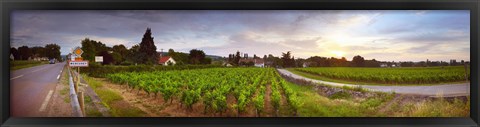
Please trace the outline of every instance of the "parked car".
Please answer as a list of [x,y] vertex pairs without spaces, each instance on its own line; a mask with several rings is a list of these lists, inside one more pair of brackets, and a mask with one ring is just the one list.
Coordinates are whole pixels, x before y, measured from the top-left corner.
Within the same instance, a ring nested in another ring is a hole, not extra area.
[[50,59],[49,62],[49,64],[55,64],[55,59]]

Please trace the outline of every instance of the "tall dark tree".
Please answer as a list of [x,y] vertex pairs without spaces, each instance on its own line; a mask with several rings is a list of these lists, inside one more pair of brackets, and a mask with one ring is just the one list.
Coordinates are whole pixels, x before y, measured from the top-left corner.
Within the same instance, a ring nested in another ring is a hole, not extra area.
[[157,49],[154,43],[151,31],[150,27],[149,29],[148,27],[142,39],[142,41],[140,44],[140,52],[144,54],[145,55],[141,57],[142,63],[149,64],[153,64],[157,63],[158,59],[158,57],[156,49]]
[[46,57],[48,57],[50,59],[54,58],[58,60],[61,60],[61,54],[60,56],[61,52],[60,51],[61,47],[59,45],[55,44],[47,44],[45,47],[45,51]]
[[229,54],[227,61],[227,63],[231,63],[229,64],[233,63],[234,58],[234,54]]
[[240,60],[241,58],[240,53],[241,52],[237,51],[234,57],[233,64],[235,65],[239,65]]
[[363,67],[364,66],[364,62],[365,62],[364,58],[359,55],[355,56],[354,56],[352,60],[353,65],[357,67]]
[[282,57],[281,57],[283,65],[283,67],[294,67],[295,65],[294,57],[293,59],[291,56],[291,52],[289,51],[286,53],[282,53]]
[[27,46],[22,46],[18,48],[19,56],[20,56],[20,60],[28,60],[28,58],[32,56],[32,54],[31,49]]

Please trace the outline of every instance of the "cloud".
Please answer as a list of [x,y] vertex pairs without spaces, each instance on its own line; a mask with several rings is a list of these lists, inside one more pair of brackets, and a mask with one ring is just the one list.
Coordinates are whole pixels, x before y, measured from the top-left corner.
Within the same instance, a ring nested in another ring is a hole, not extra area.
[[[347,58],[359,55],[380,60],[422,60],[430,57],[437,59],[457,59],[469,57],[470,41],[469,12],[461,10],[430,10],[426,11],[420,10],[260,10],[135,10],[131,11],[125,10],[27,10],[12,12],[11,45],[15,47],[23,45],[44,45],[48,43],[58,43],[62,48],[62,54],[68,53],[70,48],[80,45],[81,39],[88,38],[100,41],[110,46],[119,44],[123,44],[129,47],[140,42],[147,27],[152,28],[153,37],[158,50],[172,48],[177,51],[187,52],[194,48],[203,50],[210,54],[225,56],[238,50],[249,54],[266,55],[271,54],[279,56],[282,52],[291,51],[297,57],[307,58],[314,55],[329,57],[334,56],[333,52],[344,52]],[[443,58],[437,54],[443,54]]]

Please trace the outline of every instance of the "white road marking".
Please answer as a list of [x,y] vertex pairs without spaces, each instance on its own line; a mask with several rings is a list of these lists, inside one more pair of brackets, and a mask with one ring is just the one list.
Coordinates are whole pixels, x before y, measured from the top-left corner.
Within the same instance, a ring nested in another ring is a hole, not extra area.
[[38,71],[45,69],[47,67],[45,67],[32,71],[32,73]]
[[40,109],[38,110],[41,112],[45,110],[48,103],[52,95],[53,91],[54,90],[50,90],[47,96],[42,104]]
[[60,75],[60,73],[57,77],[57,81],[59,79]]
[[24,75],[20,75],[16,77],[9,79],[11,80],[22,77]]

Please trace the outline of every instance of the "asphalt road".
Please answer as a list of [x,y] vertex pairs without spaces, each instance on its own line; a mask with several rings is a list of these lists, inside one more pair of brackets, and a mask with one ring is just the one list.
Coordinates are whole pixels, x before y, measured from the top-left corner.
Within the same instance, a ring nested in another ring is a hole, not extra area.
[[287,70],[283,69],[277,69],[281,74],[286,75],[292,77],[296,79],[302,79],[307,81],[311,81],[315,83],[332,86],[339,87],[347,86],[352,87],[361,87],[372,91],[389,92],[393,92],[401,94],[423,95],[428,96],[441,96],[445,97],[460,96],[470,95],[470,87],[469,83],[453,84],[447,84],[427,86],[387,86],[365,85],[360,85],[340,83],[330,82],[319,80],[307,78],[293,73]]
[[59,81],[60,75],[65,63],[47,64],[18,70],[10,72],[10,107],[11,111],[10,114],[14,117],[40,117],[45,115],[47,107],[56,85]]

